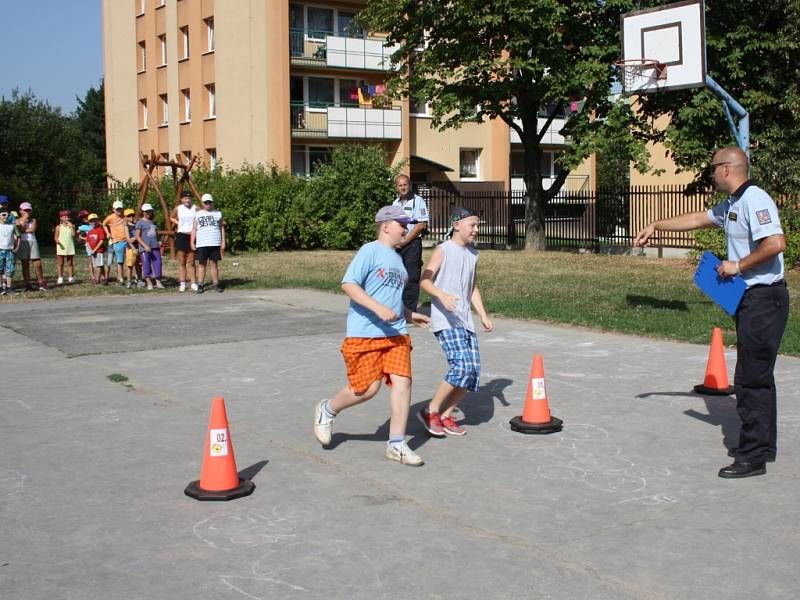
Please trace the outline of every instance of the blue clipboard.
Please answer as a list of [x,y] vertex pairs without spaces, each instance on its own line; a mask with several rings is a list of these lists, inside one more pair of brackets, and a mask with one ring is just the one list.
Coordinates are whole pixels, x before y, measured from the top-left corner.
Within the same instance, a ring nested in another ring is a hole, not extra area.
[[701,291],[730,315],[734,316],[739,304],[746,289],[746,284],[742,277],[738,275],[728,278],[723,278],[719,276],[716,269],[721,262],[712,252],[706,251],[702,256],[694,276],[694,281]]

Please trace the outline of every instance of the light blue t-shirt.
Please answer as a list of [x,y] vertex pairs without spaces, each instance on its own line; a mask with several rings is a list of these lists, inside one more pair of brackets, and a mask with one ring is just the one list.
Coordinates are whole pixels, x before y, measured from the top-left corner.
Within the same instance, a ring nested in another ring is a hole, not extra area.
[[[89,224],[83,224],[78,227],[78,231],[83,233],[85,238],[85,234],[89,232],[94,227]],[[88,244],[85,245],[86,254],[91,257],[91,252],[90,248]]]
[[395,250],[376,241],[363,245],[350,264],[341,282],[358,284],[370,297],[394,310],[401,317],[396,321],[389,323],[380,320],[375,313],[351,300],[348,313],[346,337],[366,338],[389,337],[407,334],[407,328],[402,300],[402,295],[407,279],[407,272],[400,256]]
[[[715,224],[725,230],[729,261],[740,261],[755,251],[760,240],[770,236],[783,233],[780,223],[778,210],[772,198],[762,189],[748,182],[738,196],[732,195],[715,207],[708,211],[708,215]],[[742,272],[742,276],[748,288],[758,284],[768,285],[783,279],[784,273],[783,252],[768,261]]]

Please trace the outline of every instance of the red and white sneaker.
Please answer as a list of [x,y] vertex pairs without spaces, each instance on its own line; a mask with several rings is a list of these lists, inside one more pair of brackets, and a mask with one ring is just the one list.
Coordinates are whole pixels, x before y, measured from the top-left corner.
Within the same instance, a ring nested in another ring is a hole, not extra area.
[[445,437],[445,432],[438,412],[429,412],[427,408],[423,408],[416,415],[418,419],[432,436],[439,437]]
[[459,426],[453,418],[449,416],[445,417],[444,416],[440,418],[442,426],[445,433],[450,435],[461,436],[465,435],[467,433],[466,430]]

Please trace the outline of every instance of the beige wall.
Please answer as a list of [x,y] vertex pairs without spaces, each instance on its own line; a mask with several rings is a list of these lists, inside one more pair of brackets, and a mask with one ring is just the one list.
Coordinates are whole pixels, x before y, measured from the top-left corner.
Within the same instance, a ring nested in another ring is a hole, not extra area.
[[216,25],[217,47],[216,55],[218,122],[216,135],[218,159],[235,168],[246,162],[253,164],[275,162],[282,168],[290,167],[289,101],[288,28],[288,0],[227,0],[216,4]]
[[[500,120],[488,121],[480,124],[468,123],[457,129],[449,129],[445,131],[437,131],[432,127],[430,118],[422,117],[410,117],[410,130],[409,153],[431,160],[451,168],[453,172],[429,173],[430,181],[504,181],[508,186],[510,145],[508,127]],[[481,148],[479,163],[479,177],[475,179],[460,179],[459,174],[460,149]]]
[[139,175],[138,160],[138,122],[135,26],[133,5],[129,2],[121,2],[117,0],[103,0],[102,5],[104,37],[104,54],[107,167],[109,174],[125,182],[129,178],[137,180]]
[[[663,170],[662,175],[656,175],[651,171],[644,174],[638,172],[632,163],[630,170],[630,186],[648,185],[653,186],[676,185],[687,185],[695,179],[695,172],[679,172],[678,168],[668,154],[666,147],[662,144],[647,143],[647,148],[650,153],[650,163],[654,170]],[[655,125],[657,129],[664,130],[669,125],[670,117],[666,115],[657,119]]]

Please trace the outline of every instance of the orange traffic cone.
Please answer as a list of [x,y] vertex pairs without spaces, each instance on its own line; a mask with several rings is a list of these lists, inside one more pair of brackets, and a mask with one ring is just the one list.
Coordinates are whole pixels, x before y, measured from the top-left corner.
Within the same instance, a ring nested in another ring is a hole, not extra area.
[[707,367],[704,382],[694,386],[694,391],[701,394],[708,395],[729,395],[734,393],[734,387],[729,385],[728,375],[723,346],[723,341],[722,330],[719,328],[714,328],[712,334],[712,340],[707,363]]
[[252,493],[256,485],[250,481],[239,478],[226,412],[224,398],[219,396],[212,399],[211,413],[204,448],[204,453],[200,480],[191,482],[185,489],[185,494],[198,500],[228,500],[246,496]]
[[533,434],[547,434],[561,431],[563,421],[555,417],[551,416],[548,403],[545,385],[542,355],[535,355],[528,381],[527,394],[523,414],[510,420],[511,429],[519,433]]

